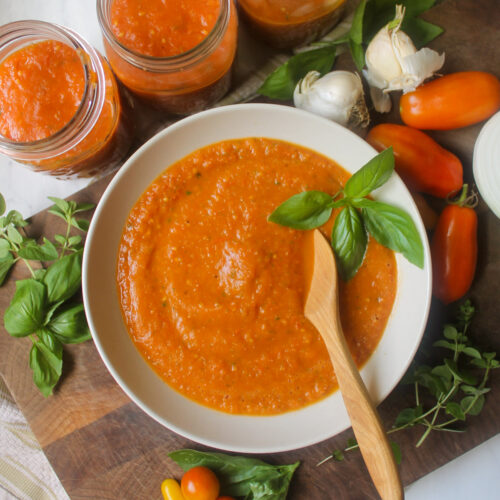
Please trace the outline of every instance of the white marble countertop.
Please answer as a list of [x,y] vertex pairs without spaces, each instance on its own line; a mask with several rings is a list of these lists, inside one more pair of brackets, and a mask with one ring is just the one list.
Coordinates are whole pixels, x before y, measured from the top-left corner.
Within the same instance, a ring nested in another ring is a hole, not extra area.
[[[496,436],[480,446],[412,484],[406,489],[406,499],[411,500],[467,500],[474,499],[491,500],[499,498],[500,484],[500,475],[497,470],[500,459],[500,436]],[[67,197],[86,186],[90,180],[59,180],[40,174],[35,173],[1,155],[0,156],[0,189],[10,209],[18,209],[26,218],[51,205],[46,196]],[[3,0],[0,12],[0,24],[28,18],[49,21],[64,25],[77,31],[98,49],[102,51],[102,43],[95,10],[95,0],[18,0],[14,3]],[[0,456],[8,451],[0,449]]]

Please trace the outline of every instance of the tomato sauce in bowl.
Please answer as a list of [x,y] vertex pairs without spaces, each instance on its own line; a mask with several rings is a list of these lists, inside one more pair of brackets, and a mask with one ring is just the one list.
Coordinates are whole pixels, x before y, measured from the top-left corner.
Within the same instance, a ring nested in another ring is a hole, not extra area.
[[[335,194],[350,176],[337,163],[304,147],[273,139],[249,138],[223,141],[199,149],[171,166],[150,185],[130,212],[122,236],[118,254],[117,283],[123,316],[133,342],[155,372],[175,390],[200,404],[232,414],[271,415],[298,409],[325,398],[336,389],[336,381],[326,349],[319,334],[303,315],[304,285],[303,255],[306,234],[268,222],[267,217],[284,200],[303,190],[316,189]],[[370,240],[363,265],[351,281],[341,284],[340,304],[342,321],[349,346],[358,366],[362,366],[374,351],[382,335],[395,299],[397,280],[397,267],[393,252]],[[329,234],[335,214],[322,229]]]

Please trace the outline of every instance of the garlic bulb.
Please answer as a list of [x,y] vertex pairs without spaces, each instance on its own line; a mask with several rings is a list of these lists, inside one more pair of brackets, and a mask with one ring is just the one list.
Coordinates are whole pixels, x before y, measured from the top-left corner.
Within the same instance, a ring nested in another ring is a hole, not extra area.
[[345,71],[333,71],[321,77],[317,71],[310,71],[304,78],[299,81],[294,91],[294,103],[296,107],[325,117],[342,125],[352,124],[366,126],[369,121],[369,116],[364,99],[362,83],[358,74]]
[[387,112],[391,107],[391,102],[387,93],[394,90],[401,90],[405,93],[413,90],[443,66],[444,62],[444,54],[439,54],[435,51],[428,48],[423,48],[417,51],[411,39],[400,29],[404,16],[404,7],[397,4],[395,19],[382,28],[371,41],[366,51],[365,57],[367,69],[362,72],[370,86],[370,92],[376,111]]

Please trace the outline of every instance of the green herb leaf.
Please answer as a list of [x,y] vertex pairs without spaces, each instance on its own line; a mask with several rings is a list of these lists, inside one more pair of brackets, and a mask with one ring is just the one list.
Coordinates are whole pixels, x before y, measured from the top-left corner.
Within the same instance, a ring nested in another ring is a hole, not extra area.
[[349,205],[342,209],[336,218],[333,227],[331,241],[337,260],[340,275],[344,281],[350,280],[355,274],[362,263],[366,251],[368,239],[362,220],[356,209]]
[[416,48],[419,49],[423,47],[440,35],[445,31],[442,28],[426,21],[422,19],[409,17],[406,16],[402,24],[402,29],[412,40]]
[[172,452],[168,455],[185,471],[197,466],[204,466],[212,470],[220,480],[222,494],[238,497],[243,497],[249,500],[285,500],[293,473],[298,466],[299,462],[289,465],[271,465],[256,459],[217,453],[200,452],[195,450],[184,449]]
[[0,260],[0,286],[3,284],[10,270],[14,264],[15,260],[12,255],[13,254],[9,254]]
[[45,275],[43,281],[47,287],[48,295],[48,300],[51,304],[62,300],[66,300],[75,294],[81,286],[81,275],[82,253],[77,252],[65,256],[55,262],[49,266]]
[[78,203],[73,211],[73,213],[77,213],[85,211],[92,210],[94,207],[95,209],[95,204],[91,203]]
[[54,386],[56,385],[62,372],[62,348],[61,344],[47,333],[39,332],[40,340],[35,341],[30,352],[29,365],[33,372],[33,380],[44,396],[47,397],[52,394]]
[[400,447],[397,442],[391,441],[390,440],[390,445],[393,453],[396,464],[400,465],[402,461],[402,455]]
[[47,327],[62,343],[80,343],[89,340],[91,336],[86,320],[83,304],[78,304],[60,313],[48,323]]
[[419,267],[423,269],[424,261],[424,254],[422,241],[414,223],[410,216],[402,210],[394,206],[379,202],[367,199],[363,199],[352,203],[363,209],[362,213],[365,226],[370,233],[380,244],[400,253],[409,261]]
[[348,35],[350,52],[359,72],[363,69],[365,62],[364,50],[362,45],[363,41],[363,28],[366,5],[366,0],[362,0],[357,6],[353,16],[353,20]]
[[464,382],[469,385],[476,385],[476,378],[473,376],[463,371],[458,369],[457,363],[453,360],[447,358],[444,361],[446,365],[457,379]]
[[311,70],[317,71],[322,75],[326,74],[332,68],[336,55],[334,46],[328,46],[299,53],[293,56],[284,64],[276,69],[264,82],[257,92],[262,95],[275,99],[284,100],[289,100],[293,98],[293,93],[297,83],[302,78]]
[[6,222],[7,224],[12,223],[14,226],[19,227],[24,227],[28,224],[24,219],[21,214],[21,213],[15,210],[10,210],[6,217]]
[[0,260],[8,258],[10,254],[11,246],[8,240],[4,239],[0,239]]
[[17,244],[21,244],[23,241],[23,237],[19,232],[13,225],[9,225],[7,228],[7,236],[13,243]]
[[6,203],[4,198],[2,194],[0,192],[0,215],[2,215],[5,213],[6,207]]
[[268,220],[278,224],[296,229],[301,229],[306,230],[315,228],[320,226],[327,222],[331,215],[332,209],[330,205],[332,202],[332,197],[324,192],[318,191],[305,191],[291,197],[274,210],[274,212],[269,216]]
[[15,337],[22,337],[26,336],[42,327],[44,320],[47,301],[47,291],[45,285],[33,279],[20,280],[16,282],[16,291],[13,298],[4,315],[4,324],[6,329],[9,334]]
[[471,358],[481,359],[481,355],[479,351],[476,349],[472,347],[463,347],[465,348],[461,351],[468,356],[473,357]]
[[54,260],[58,258],[58,254],[57,250],[51,241],[45,238],[44,239],[44,244],[42,245],[37,244],[34,240],[27,240],[19,250],[17,254],[21,257],[28,260],[32,260],[49,261]]
[[463,421],[465,420],[465,415],[460,405],[455,402],[448,402],[445,409],[446,413],[452,415],[453,417]]
[[55,206],[54,206],[50,208],[49,207],[48,212],[66,221],[67,219],[66,213],[62,211],[59,207]]
[[395,420],[394,427],[400,427],[405,426],[409,424],[414,425],[415,421],[422,415],[422,408],[420,405],[414,408],[407,408],[401,411],[398,415]]
[[[55,207],[59,208],[59,214],[68,214],[70,211],[70,204],[65,200],[60,198],[54,197],[50,197],[49,195],[48,199],[55,203]],[[53,209],[54,207],[52,207],[49,211]]]
[[80,219],[72,218],[71,221],[71,225],[80,230],[84,232],[87,232],[89,228],[90,224],[90,222],[86,219]]
[[391,146],[377,155],[368,162],[359,170],[352,175],[347,182],[344,188],[345,195],[352,198],[361,198],[366,196],[379,187],[386,183],[394,171],[394,154]]
[[483,394],[477,397],[471,396],[467,396],[461,400],[460,405],[462,411],[467,413],[473,416],[476,416],[480,414],[483,408],[485,401]]
[[452,325],[445,325],[443,332],[444,337],[450,340],[456,340],[458,337],[458,332],[456,328]]

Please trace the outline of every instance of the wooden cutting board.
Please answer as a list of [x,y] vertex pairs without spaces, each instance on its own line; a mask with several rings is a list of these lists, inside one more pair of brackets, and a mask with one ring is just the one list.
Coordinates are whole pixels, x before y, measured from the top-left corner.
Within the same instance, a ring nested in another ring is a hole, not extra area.
[[[160,499],[160,481],[169,476],[180,477],[180,469],[166,457],[169,451],[185,447],[207,449],[177,435],[155,422],[128,399],[108,373],[92,342],[65,348],[63,376],[53,397],[46,399],[35,389],[28,366],[29,339],[12,339],[1,326],[0,337],[0,371],[67,492],[74,499]],[[498,26],[500,3],[496,0],[445,0],[426,14],[425,18],[444,27],[447,32],[431,44],[432,48],[446,52],[446,63],[442,73],[464,70],[485,70],[500,76],[500,33]],[[310,500],[378,498],[358,452],[349,453],[343,463],[329,462],[319,467],[315,465],[334,449],[343,447],[351,433],[347,431],[317,445],[290,452],[261,456],[264,460],[274,463],[302,462],[292,482],[289,498]],[[500,429],[500,375],[494,372],[491,382],[492,390],[481,415],[471,418],[465,434],[435,433],[418,449],[414,448],[422,429],[410,429],[394,436],[403,451],[402,480],[407,485],[498,433]],[[481,202],[478,208],[480,253],[476,278],[469,296],[478,310],[470,333],[476,342],[489,350],[500,350],[498,293],[500,280],[500,220]],[[466,180],[472,181],[472,147],[482,125],[478,125],[459,130],[431,134],[444,146],[455,152],[463,161]],[[447,317],[452,317],[455,307],[445,308],[433,301],[428,326],[417,359],[430,364],[443,354],[431,346]],[[382,419],[388,428],[400,410],[413,404],[411,387],[400,386],[379,406]],[[31,219],[30,236],[50,235],[62,231],[58,219],[43,212]],[[109,182],[109,176],[80,192],[72,199],[97,202]],[[14,280],[26,276],[20,266],[15,269],[7,283],[0,291],[0,308],[2,315],[14,291]],[[336,69],[353,69],[349,56],[344,54],[336,63]],[[399,122],[398,109],[389,115],[376,117],[378,121]]]

